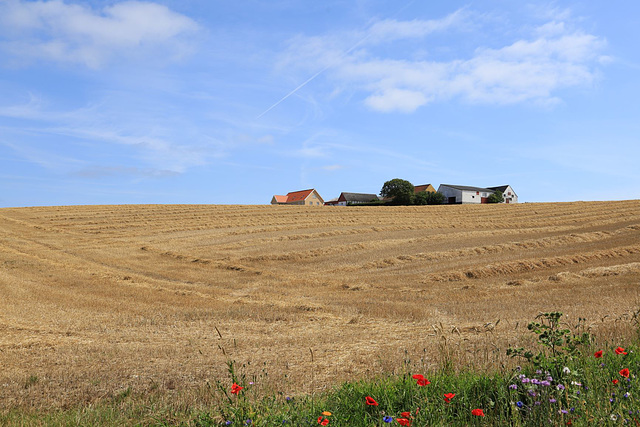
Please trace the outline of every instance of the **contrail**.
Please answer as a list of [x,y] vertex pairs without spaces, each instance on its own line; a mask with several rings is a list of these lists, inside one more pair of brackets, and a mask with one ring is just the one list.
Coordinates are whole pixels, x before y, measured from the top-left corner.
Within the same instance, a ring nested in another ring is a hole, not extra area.
[[[282,98],[259,115],[255,118],[258,119],[260,118],[284,101],[289,97],[305,86],[312,81],[317,77],[328,69],[332,67],[335,63],[326,66],[287,94]],[[351,47],[345,51],[341,53],[341,57],[349,53],[367,40],[372,34],[367,34],[366,36],[356,43]],[[391,16],[392,17],[396,16],[412,4],[416,0],[411,0]]]

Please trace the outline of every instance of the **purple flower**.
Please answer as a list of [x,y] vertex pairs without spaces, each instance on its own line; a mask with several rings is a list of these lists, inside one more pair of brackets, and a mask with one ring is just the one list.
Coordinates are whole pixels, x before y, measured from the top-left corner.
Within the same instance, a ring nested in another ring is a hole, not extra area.
[[233,422],[229,420],[225,422],[225,425],[231,425],[232,423]]
[[565,386],[563,384],[559,384],[555,387],[559,390],[565,390]]
[[247,419],[245,422],[246,425],[250,425],[252,424],[252,420],[251,419]]
[[546,379],[546,380],[550,382],[554,380],[553,379],[551,376],[547,376]]
[[535,397],[537,395],[535,391],[531,390],[530,391],[529,389],[528,394],[531,396]]
[[510,386],[509,384],[509,389],[514,390],[516,390],[518,388],[516,384],[511,384]]
[[552,403],[556,403],[557,401],[556,399],[552,398],[548,400],[550,401],[548,402]]
[[624,398],[628,398],[629,397],[629,393],[625,393],[623,396]]
[[536,401],[535,400],[534,405],[538,406],[541,405],[541,402],[539,401]]
[[542,371],[540,370],[536,370],[535,373],[539,375],[543,374],[542,373]]
[[564,414],[568,414],[568,411],[566,410],[560,410],[560,413]]
[[545,381],[541,381],[540,384],[540,385],[545,386],[549,386],[551,385],[550,381],[544,380]]
[[539,380],[534,378],[535,379],[531,379],[531,383],[536,385],[540,384],[540,381]]
[[532,381],[528,378],[524,377],[523,379],[522,377],[522,383],[529,383]]
[[615,401],[613,400],[615,399],[611,398],[609,399],[610,403],[613,403]]

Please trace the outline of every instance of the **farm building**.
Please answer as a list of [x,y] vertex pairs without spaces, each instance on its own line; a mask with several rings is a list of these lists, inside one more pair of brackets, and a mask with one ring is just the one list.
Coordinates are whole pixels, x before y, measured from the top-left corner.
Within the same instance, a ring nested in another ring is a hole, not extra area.
[[414,187],[414,191],[416,195],[417,194],[421,192],[431,192],[435,193],[436,191],[436,189],[430,184],[427,184],[423,185],[419,185]]
[[330,205],[344,206],[356,204],[368,203],[372,201],[380,200],[376,194],[356,193],[342,192],[338,198],[326,203],[327,205],[332,204]]
[[516,203],[518,202],[518,198],[517,194],[513,190],[510,185],[503,185],[505,186],[492,187],[488,187],[488,189],[502,192],[504,197],[505,203]]
[[272,205],[297,205],[316,206],[320,206],[324,204],[324,201],[315,189],[308,189],[289,193],[285,196],[281,195],[273,195],[271,202]]
[[[442,193],[445,197],[445,202],[449,204],[487,203],[487,200],[489,196],[497,191],[502,191],[505,196],[505,203],[513,203],[517,202],[517,197],[509,185],[504,186],[483,188],[482,187],[464,186],[457,185],[441,184],[438,189],[438,192]],[[501,190],[504,188],[506,192]],[[509,195],[505,193],[509,191]]]

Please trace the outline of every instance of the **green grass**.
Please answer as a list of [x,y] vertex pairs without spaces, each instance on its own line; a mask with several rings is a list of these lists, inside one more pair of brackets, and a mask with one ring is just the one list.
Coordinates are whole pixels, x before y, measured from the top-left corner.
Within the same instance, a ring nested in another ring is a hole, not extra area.
[[[328,420],[328,426],[398,426],[400,417],[409,420],[412,426],[489,425],[538,426],[545,425],[572,425],[579,426],[602,425],[640,425],[640,351],[638,339],[626,346],[623,354],[617,354],[616,349],[622,342],[596,346],[587,340],[578,346],[571,339],[576,336],[558,328],[554,339],[553,325],[532,331],[538,335],[540,347],[522,359],[522,366],[512,370],[504,370],[492,373],[470,372],[460,369],[453,374],[449,363],[436,372],[405,372],[400,375],[375,378],[365,381],[346,383],[326,393],[307,396],[293,396],[277,395],[259,398],[246,378],[236,374],[233,363],[229,363],[229,380],[210,389],[223,404],[203,409],[173,408],[163,400],[154,401],[153,396],[140,396],[130,392],[99,404],[45,413],[32,414],[16,410],[0,414],[0,425],[119,425],[248,426],[318,426],[320,421]],[[421,385],[412,377],[417,374],[424,375],[430,383]],[[244,387],[237,395],[230,392],[233,381]],[[456,393],[449,403],[444,401],[446,393]],[[473,409],[482,409],[484,417],[473,415]],[[378,405],[367,405],[367,397],[374,399]],[[620,373],[622,369],[629,369],[628,379]],[[602,357],[595,357],[594,353],[602,349]]]

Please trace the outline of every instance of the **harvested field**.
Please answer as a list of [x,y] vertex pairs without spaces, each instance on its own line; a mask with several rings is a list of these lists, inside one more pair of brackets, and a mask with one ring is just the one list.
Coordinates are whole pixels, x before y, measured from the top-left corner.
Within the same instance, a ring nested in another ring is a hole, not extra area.
[[59,408],[116,396],[124,390],[156,393],[189,406],[212,398],[205,384],[228,379],[226,361],[235,360],[239,370],[255,380],[256,389],[294,394],[319,390],[343,381],[401,369],[404,363],[428,368],[447,356],[459,367],[496,368],[508,362],[504,354],[508,345],[521,345],[527,324],[541,311],[562,311],[571,319],[586,318],[594,333],[605,339],[610,333],[625,333],[639,307],[640,269],[640,201],[398,207],[327,207],[175,205],[49,207],[0,209],[0,408]]

